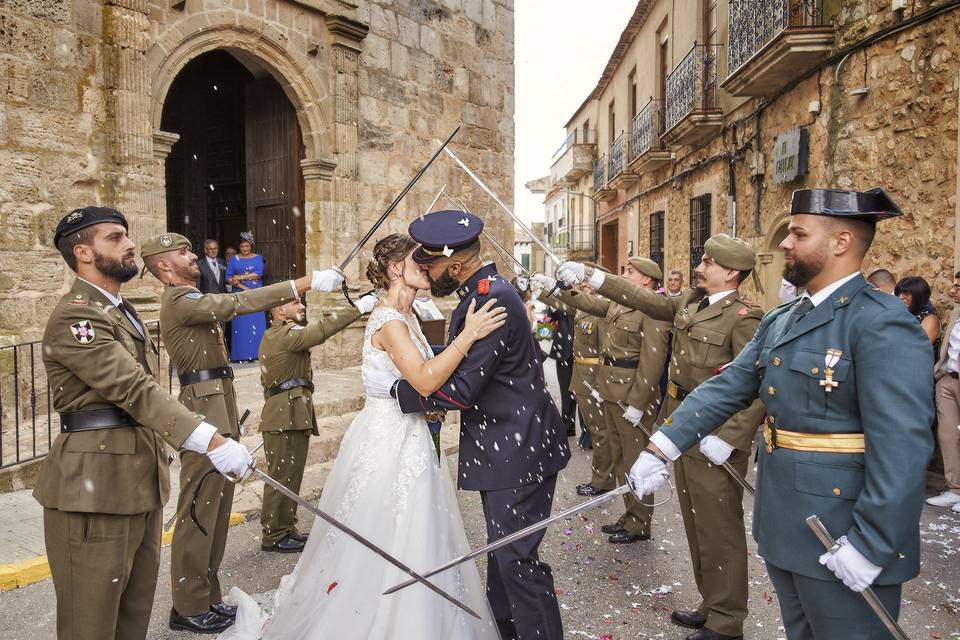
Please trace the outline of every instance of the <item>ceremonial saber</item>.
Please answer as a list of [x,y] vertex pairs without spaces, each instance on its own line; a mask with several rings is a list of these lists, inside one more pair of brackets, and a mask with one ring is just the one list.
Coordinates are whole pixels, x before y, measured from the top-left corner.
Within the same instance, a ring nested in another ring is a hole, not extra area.
[[[435,152],[406,185],[376,222],[366,233],[344,260],[338,265],[341,273],[355,257],[403,198],[418,181],[458,132],[461,128],[459,124]],[[341,286],[347,300],[352,304],[345,279]]]
[[[720,466],[745,490],[753,496],[757,495],[755,489],[726,459]],[[649,440],[652,436],[651,432],[639,422],[636,426],[647,436]],[[586,381],[582,381],[584,386],[592,392],[596,390]],[[627,407],[622,401],[618,401],[618,406],[626,412]]]
[[[908,636],[885,607],[872,588],[868,586],[861,594],[867,603],[894,638],[898,640],[909,640]],[[841,547],[832,536],[817,515],[811,515],[806,519],[806,523],[831,555]]]
[[[251,464],[250,470],[254,476],[270,486],[283,495],[309,511],[343,533],[350,537],[388,562],[412,577],[411,583],[419,582],[439,595],[475,618],[480,619],[480,615],[452,596],[427,580],[422,576],[360,534],[312,504],[272,477]],[[224,474],[228,480],[238,483],[241,479]]]
[[[552,523],[600,505],[631,492],[637,495],[632,482],[628,476],[626,484],[621,485],[615,489],[595,497],[516,532],[500,538],[495,541],[452,560],[423,574],[425,579],[504,546],[546,528]],[[418,580],[409,580],[394,586],[383,592],[383,595],[388,595],[415,584]]]

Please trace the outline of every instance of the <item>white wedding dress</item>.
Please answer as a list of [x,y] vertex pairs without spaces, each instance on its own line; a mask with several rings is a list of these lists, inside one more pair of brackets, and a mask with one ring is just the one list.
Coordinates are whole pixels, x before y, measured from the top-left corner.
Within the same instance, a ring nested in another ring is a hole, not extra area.
[[[219,637],[223,640],[347,640],[416,638],[420,640],[495,640],[499,637],[475,563],[471,561],[429,579],[482,616],[479,621],[420,584],[384,597],[381,592],[409,576],[317,517],[305,549],[293,573],[282,578],[274,599],[272,612],[262,611],[256,601],[235,587],[229,595],[240,607],[236,624]],[[395,399],[368,398],[344,436],[336,462],[324,488],[318,506],[416,571],[425,571],[469,551],[455,490],[443,455],[438,458],[423,414],[402,414]],[[433,356],[415,318],[390,307],[377,307],[369,316],[362,348],[363,366],[400,374],[387,353],[373,347],[371,337],[389,320],[402,320],[425,360]]]

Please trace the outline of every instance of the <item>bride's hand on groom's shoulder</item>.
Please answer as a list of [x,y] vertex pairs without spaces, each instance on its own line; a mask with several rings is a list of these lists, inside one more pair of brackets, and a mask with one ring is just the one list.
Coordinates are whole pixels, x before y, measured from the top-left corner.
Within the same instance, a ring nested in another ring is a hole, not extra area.
[[491,298],[476,310],[476,299],[471,300],[466,314],[463,335],[471,340],[471,344],[475,341],[483,338],[503,326],[507,318],[506,309],[502,307],[493,307],[497,300],[496,298]]

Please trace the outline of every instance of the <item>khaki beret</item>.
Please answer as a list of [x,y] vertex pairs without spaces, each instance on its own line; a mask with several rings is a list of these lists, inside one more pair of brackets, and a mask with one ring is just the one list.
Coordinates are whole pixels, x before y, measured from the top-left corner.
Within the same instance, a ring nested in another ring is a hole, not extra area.
[[630,257],[627,262],[643,274],[654,279],[658,282],[661,282],[663,277],[661,269],[657,263],[646,257]]
[[726,268],[744,271],[755,269],[756,263],[756,255],[754,250],[747,242],[735,237],[723,233],[714,235],[707,240],[704,246],[704,252],[710,256],[717,263]]
[[[185,237],[176,233],[165,233],[160,235],[149,238],[141,245],[140,256],[143,258],[183,248],[191,249],[193,244]],[[140,273],[140,279],[144,276],[147,269],[145,263]]]

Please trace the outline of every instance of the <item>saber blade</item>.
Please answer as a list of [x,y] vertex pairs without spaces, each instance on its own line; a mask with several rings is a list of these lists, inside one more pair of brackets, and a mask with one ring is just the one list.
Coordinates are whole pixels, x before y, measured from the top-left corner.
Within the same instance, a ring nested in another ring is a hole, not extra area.
[[[615,489],[586,501],[518,531],[508,535],[484,546],[473,550],[466,554],[452,560],[423,574],[423,578],[425,579],[523,538],[531,534],[546,528],[552,523],[608,502],[632,491],[632,485],[624,484]],[[388,595],[415,584],[418,580],[410,580],[398,584],[385,591],[382,595]]]
[[[896,640],[909,640],[908,636],[885,607],[871,587],[867,587],[861,594],[869,606]],[[837,543],[817,515],[810,515],[805,522],[821,542],[829,553],[834,553],[838,547]]]
[[411,584],[419,582],[436,593],[475,618],[480,619],[478,614],[454,597],[428,581],[422,576],[361,535],[312,504],[261,470],[252,468],[253,474],[282,494],[325,521],[335,528],[347,535],[391,564],[412,577]]

